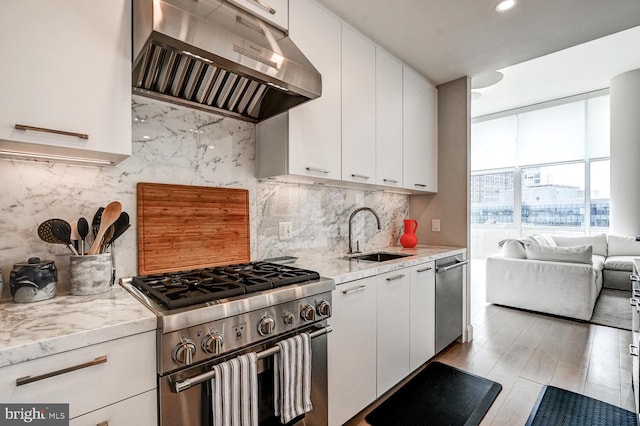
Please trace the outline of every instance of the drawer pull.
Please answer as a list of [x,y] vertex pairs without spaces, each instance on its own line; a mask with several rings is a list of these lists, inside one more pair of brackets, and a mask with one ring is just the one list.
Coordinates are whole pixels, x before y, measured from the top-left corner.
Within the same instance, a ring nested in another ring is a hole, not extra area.
[[276,10],[271,7],[267,4],[259,0],[249,0],[253,3],[267,11],[268,13],[272,14],[276,14]]
[[370,179],[370,176],[363,175],[359,174],[352,174],[350,175],[354,178],[367,180]]
[[325,174],[329,174],[330,172],[330,171],[325,169],[313,167],[306,167],[306,170],[310,172],[316,172]]
[[82,139],[89,139],[89,135],[73,132],[64,131],[44,128],[25,125],[15,124],[14,129],[28,131],[26,130],[35,131],[49,133],[57,134],[76,137]]
[[99,423],[95,426],[108,426],[108,421],[104,421]]
[[390,277],[386,278],[386,279],[388,282],[404,278],[405,276],[406,275],[401,274]]
[[629,351],[630,355],[635,356],[639,356],[638,346],[636,345],[630,344],[629,347]]
[[31,376],[27,376],[16,379],[16,386],[21,386],[30,383],[53,377],[70,372],[82,369],[100,364],[107,363],[107,356],[102,356],[96,358],[92,361],[70,367],[65,368],[55,371],[41,375],[32,377]]
[[417,273],[425,272],[433,269],[431,268],[433,267],[425,267],[427,268],[420,269],[415,272],[419,272]]
[[341,291],[344,294],[349,294],[365,290],[367,286],[365,285],[360,285],[360,286],[350,289]]

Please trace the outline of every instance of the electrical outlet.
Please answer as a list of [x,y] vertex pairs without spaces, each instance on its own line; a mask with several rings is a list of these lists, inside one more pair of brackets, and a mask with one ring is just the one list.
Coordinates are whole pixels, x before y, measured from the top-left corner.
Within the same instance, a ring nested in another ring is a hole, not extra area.
[[432,231],[435,232],[440,232],[440,220],[438,219],[432,219]]
[[281,240],[285,240],[292,239],[292,223],[290,222],[279,222],[279,239]]

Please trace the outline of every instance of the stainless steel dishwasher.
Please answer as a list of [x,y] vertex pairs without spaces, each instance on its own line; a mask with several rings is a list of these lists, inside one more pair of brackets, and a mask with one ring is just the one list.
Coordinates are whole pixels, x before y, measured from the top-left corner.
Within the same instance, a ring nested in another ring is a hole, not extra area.
[[435,349],[437,354],[461,336],[463,328],[463,298],[464,270],[463,266],[469,262],[464,259],[464,255],[458,255],[436,260],[435,297]]

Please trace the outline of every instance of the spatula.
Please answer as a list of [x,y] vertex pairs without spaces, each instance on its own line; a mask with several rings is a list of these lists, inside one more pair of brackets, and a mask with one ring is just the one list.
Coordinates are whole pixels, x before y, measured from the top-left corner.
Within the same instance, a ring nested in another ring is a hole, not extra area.
[[93,255],[99,254],[102,244],[102,240],[107,230],[119,217],[122,211],[122,206],[120,202],[116,201],[112,201],[106,205],[101,215],[99,229],[96,235],[95,239],[90,248],[88,254]]
[[76,256],[78,253],[71,243],[70,238],[71,227],[67,222],[61,219],[49,219],[39,225],[38,230],[38,236],[45,242],[56,244],[65,244]]
[[85,251],[85,245],[86,237],[88,236],[89,232],[89,227],[88,222],[85,217],[80,217],[77,222],[77,225],[78,233],[81,239],[81,253],[83,256],[86,252]]

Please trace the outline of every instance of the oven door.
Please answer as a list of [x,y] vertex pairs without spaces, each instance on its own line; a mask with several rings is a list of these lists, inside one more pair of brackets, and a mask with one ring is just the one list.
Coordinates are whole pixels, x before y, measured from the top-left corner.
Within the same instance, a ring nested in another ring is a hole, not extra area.
[[[215,360],[202,363],[159,378],[159,425],[164,426],[204,426],[212,424],[211,411],[211,381],[207,380],[179,392],[175,391],[175,384],[198,376],[210,372],[214,365],[245,353],[252,352],[259,352],[274,346],[278,341],[293,335],[289,334],[243,350]],[[325,333],[311,339],[312,361],[312,383],[311,396],[313,407],[311,411],[289,423],[293,425],[318,425],[327,424],[328,413],[327,402],[327,337]],[[259,419],[260,425],[281,425],[280,419],[274,416],[273,356],[258,360],[258,391]],[[303,331],[311,332],[320,327],[326,327],[325,321]]]

